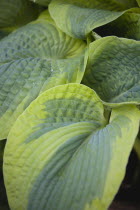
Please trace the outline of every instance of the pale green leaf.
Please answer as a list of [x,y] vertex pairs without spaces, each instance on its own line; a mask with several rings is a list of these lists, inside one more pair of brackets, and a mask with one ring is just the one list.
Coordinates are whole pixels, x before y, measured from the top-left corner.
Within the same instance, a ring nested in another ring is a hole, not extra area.
[[140,114],[138,109],[134,105],[117,108],[113,110],[109,124],[107,125],[103,115],[104,111],[103,105],[101,101],[94,91],[87,87],[79,84],[69,84],[55,87],[45,92],[36,99],[17,120],[9,134],[4,157],[4,172],[6,188],[11,209],[19,210],[60,210],[64,209],[69,210],[103,210],[107,209],[117,191],[123,179],[128,158],[138,131]]
[[108,102],[108,105],[114,105],[120,103],[133,103],[140,104],[140,83],[139,79],[140,75],[140,42],[138,41],[121,38],[113,37],[102,38],[97,40],[90,45],[89,50],[89,57],[86,72],[83,79],[83,83],[88,86],[94,89],[104,102]]
[[131,8],[132,5],[134,6],[135,4],[127,4],[122,1],[108,0],[104,1],[104,0],[73,0],[52,0],[49,6],[49,10],[52,17],[55,21],[58,26],[63,31],[73,37],[77,37],[83,39],[94,29],[98,27],[106,24],[116,19],[122,15],[127,9]]
[[23,27],[12,33],[5,38],[1,40],[0,45],[0,115],[0,139],[6,138],[11,127],[17,118],[25,109],[41,92],[57,85],[69,83],[73,82],[80,83],[82,79],[84,72],[86,64],[87,56],[85,53],[86,44],[83,41],[72,38],[67,35],[59,30],[51,19],[48,13],[46,12],[36,21],[29,24]]

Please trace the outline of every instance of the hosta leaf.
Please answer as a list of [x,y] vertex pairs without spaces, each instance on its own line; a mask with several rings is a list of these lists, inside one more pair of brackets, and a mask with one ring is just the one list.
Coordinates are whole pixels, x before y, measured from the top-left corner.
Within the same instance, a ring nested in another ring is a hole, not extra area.
[[106,24],[116,19],[124,13],[126,9],[130,9],[133,4],[125,4],[120,1],[110,0],[105,0],[107,1],[101,0],[88,0],[90,1],[84,0],[52,0],[49,6],[49,10],[52,17],[60,28],[63,31],[73,37],[76,37],[84,39],[92,30],[98,27]]
[[121,37],[129,38],[131,39],[140,40],[140,9],[133,9],[128,12],[127,12],[117,19],[110,23],[96,29],[96,32],[102,36],[115,35]]
[[43,91],[50,88],[60,84],[64,84],[73,82],[80,83],[82,79],[84,73],[86,62],[85,49],[86,45],[83,41],[72,38],[62,32],[58,29],[50,18],[48,13],[44,13],[40,18],[40,19],[25,26],[19,29],[11,34],[7,37],[1,40],[0,47],[0,117],[0,139],[6,138],[9,131],[14,122],[17,118],[30,103]]
[[128,157],[138,131],[140,114],[138,109],[133,105],[117,108],[113,110],[109,124],[107,125],[103,115],[104,111],[102,103],[94,91],[87,87],[79,84],[68,84],[55,87],[45,92],[34,101],[17,120],[9,134],[4,157],[4,173],[7,192],[11,209],[50,210],[60,210],[64,209],[71,210],[88,210],[92,209],[97,210],[105,210],[109,205],[117,191],[124,175]]
[[52,1],[50,0],[30,0],[33,1],[33,2],[44,6],[48,6],[48,4]]
[[31,21],[36,18],[37,18],[39,10],[37,6],[33,4],[28,0],[0,0],[0,28],[14,27],[18,27],[27,23]]
[[83,83],[92,88],[96,91],[103,101],[111,103],[122,103],[126,102],[127,103],[140,103],[140,84],[139,80],[140,72],[140,42],[132,40],[122,38],[112,37],[108,37],[97,40],[90,45],[89,54],[89,58],[85,75],[84,76]]

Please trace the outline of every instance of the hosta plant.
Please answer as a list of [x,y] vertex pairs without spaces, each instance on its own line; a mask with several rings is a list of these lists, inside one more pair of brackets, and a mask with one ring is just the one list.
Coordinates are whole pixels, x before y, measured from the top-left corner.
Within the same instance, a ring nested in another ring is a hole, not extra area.
[[[0,4],[0,92],[0,169],[3,173],[8,202],[10,210],[105,210],[109,208],[124,178],[130,153],[134,149],[140,162],[140,137],[139,133],[140,112],[139,108],[140,100],[140,13],[140,0],[88,0],[32,0],[0,1]],[[135,173],[140,174],[139,167]],[[0,203],[0,207],[5,208]],[[140,179],[138,175],[136,180]]]

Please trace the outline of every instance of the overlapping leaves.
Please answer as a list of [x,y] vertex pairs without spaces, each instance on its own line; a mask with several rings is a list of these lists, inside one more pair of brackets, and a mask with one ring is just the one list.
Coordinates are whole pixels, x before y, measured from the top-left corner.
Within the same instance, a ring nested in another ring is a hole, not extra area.
[[65,209],[69,210],[76,209],[81,210],[86,209],[94,209],[101,210],[107,208],[115,195],[124,176],[125,169],[130,151],[132,147],[138,130],[140,113],[136,107],[131,105],[119,108],[113,110],[108,126],[103,114],[104,110],[103,105],[101,101],[94,91],[85,86],[77,84],[68,84],[53,88],[45,92],[36,99],[17,120],[9,135],[7,146],[5,152],[5,163],[4,168],[5,180],[11,209],[50,210],[60,210]]
[[0,48],[0,107],[1,105],[0,114],[0,139],[6,138],[9,131],[14,122],[17,118],[23,111],[40,93],[49,88],[57,85],[62,84],[73,82],[81,82],[84,72],[86,63],[85,50],[86,45],[83,41],[72,38],[60,31],[56,26],[52,20],[47,12],[44,12],[38,20],[27,25],[19,29],[1,41]]
[[[139,128],[140,112],[136,105],[140,104],[140,84],[139,80],[140,72],[140,26],[140,2],[135,0],[88,0],[34,0],[16,0],[13,5],[13,0],[2,1],[0,3],[0,89],[0,140],[8,137],[4,158],[4,175],[9,204],[12,210],[106,210],[110,204],[118,190],[124,176],[129,155],[133,146],[139,156],[139,135],[134,145]],[[4,144],[2,140],[0,144],[1,166],[3,157]],[[49,7],[49,12],[45,10],[34,23],[29,21],[36,19],[42,9]],[[82,81],[88,87],[78,84]],[[18,29],[8,36],[7,34],[16,29]]]
[[103,101],[111,103],[119,103],[126,102],[140,104],[140,84],[139,80],[140,74],[140,42],[133,40],[126,39],[122,38],[112,37],[107,37],[98,40],[92,43],[89,48],[89,58],[87,67],[86,72],[83,79],[83,83],[92,88],[96,91]]
[[126,12],[129,8],[137,6],[136,2],[134,1],[124,1],[106,0],[108,1],[100,0],[93,0],[95,1],[89,0],[90,1],[82,0],[66,0],[68,1],[62,0],[54,0],[50,3],[49,8],[49,10],[52,17],[60,28],[65,32],[71,36],[80,38],[84,39],[92,30],[98,27],[106,24],[116,19]]
[[96,29],[96,32],[100,34],[102,36],[109,36],[114,35],[120,37],[128,38],[131,39],[140,40],[140,9],[136,8],[138,9],[134,8],[136,9],[132,9],[128,12],[127,12],[114,21],[110,23]]

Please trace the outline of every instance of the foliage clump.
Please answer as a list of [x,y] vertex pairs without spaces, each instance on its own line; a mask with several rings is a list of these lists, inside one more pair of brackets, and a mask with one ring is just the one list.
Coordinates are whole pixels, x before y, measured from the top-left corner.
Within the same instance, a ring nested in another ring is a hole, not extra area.
[[[34,1],[24,0],[1,0],[0,5],[0,141],[0,163],[1,181],[3,175],[10,210],[104,210],[108,209],[124,178],[129,156],[133,148],[140,159],[139,125],[140,119],[140,84],[139,80],[140,74],[140,1],[136,0],[66,0],[38,0]],[[140,175],[139,168],[136,173]]]

